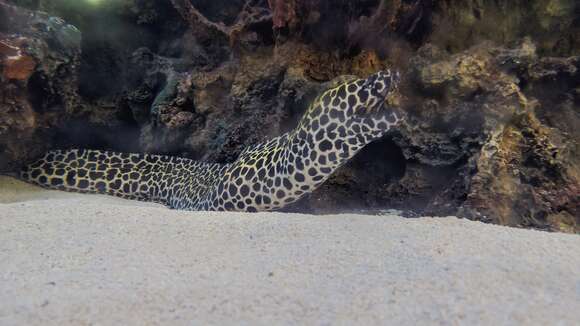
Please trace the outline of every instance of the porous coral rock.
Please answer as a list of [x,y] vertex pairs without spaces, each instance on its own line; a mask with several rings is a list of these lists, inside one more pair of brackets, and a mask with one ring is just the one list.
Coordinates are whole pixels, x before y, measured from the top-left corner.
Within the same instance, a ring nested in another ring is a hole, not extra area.
[[[448,58],[429,63],[425,58],[417,58],[412,74],[424,93],[412,95],[420,97],[421,110],[410,110],[412,123],[397,140],[407,158],[429,166],[455,166],[456,172],[451,182],[441,186],[425,207],[425,212],[438,215],[453,214],[507,225],[570,230],[578,228],[578,207],[579,189],[577,147],[578,129],[571,126],[579,122],[577,104],[570,100],[559,105],[557,98],[571,93],[578,84],[577,59],[537,58],[530,40],[526,39],[518,47],[509,49],[485,44]],[[565,111],[570,126],[559,129],[552,128],[548,116],[552,116],[554,122],[563,119],[554,117],[558,111]],[[545,80],[546,76],[552,76],[551,82],[564,87],[556,89],[538,81]],[[561,215],[567,216],[566,221],[554,222]],[[562,85],[562,81],[567,79],[569,83]]]
[[77,92],[78,86],[77,73],[80,55],[80,32],[73,26],[67,24],[60,19],[22,9],[0,1],[0,66],[0,171],[9,171],[50,148],[46,138],[51,134],[50,129],[62,126],[70,115],[78,109],[81,102]]

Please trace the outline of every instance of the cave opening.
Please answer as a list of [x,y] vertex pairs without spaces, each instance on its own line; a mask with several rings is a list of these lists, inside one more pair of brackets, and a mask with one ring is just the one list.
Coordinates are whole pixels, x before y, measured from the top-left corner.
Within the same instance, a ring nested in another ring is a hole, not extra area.
[[28,99],[34,111],[38,113],[42,113],[46,111],[47,107],[47,99],[51,98],[46,78],[41,72],[35,72],[29,79],[26,87],[30,90],[28,94]]

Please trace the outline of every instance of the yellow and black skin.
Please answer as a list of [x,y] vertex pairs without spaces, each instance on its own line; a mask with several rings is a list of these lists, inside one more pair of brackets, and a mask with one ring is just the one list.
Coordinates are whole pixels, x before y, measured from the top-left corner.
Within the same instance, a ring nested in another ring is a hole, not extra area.
[[21,179],[47,188],[78,192],[107,194],[127,198],[161,203],[175,209],[226,211],[267,211],[277,209],[296,201],[319,186],[338,168],[351,158],[366,145],[379,138],[402,121],[402,115],[385,103],[387,96],[397,88],[400,74],[387,70],[378,72],[365,79],[358,79],[343,83],[322,93],[313,103],[293,131],[246,149],[233,164],[215,164],[198,162],[184,158],[147,154],[133,154],[91,150],[57,150],[49,152],[41,159],[21,171]]

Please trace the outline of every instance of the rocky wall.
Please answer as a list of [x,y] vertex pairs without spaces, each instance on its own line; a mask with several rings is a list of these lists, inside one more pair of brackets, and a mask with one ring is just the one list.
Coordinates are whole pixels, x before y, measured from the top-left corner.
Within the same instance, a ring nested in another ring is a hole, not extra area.
[[4,171],[17,169],[19,165],[38,156],[53,146],[49,140],[52,130],[62,127],[68,117],[78,111],[82,101],[78,94],[78,70],[80,62],[80,52],[81,32],[75,27],[66,23],[62,19],[45,14],[26,10],[0,2],[0,67],[0,170]]
[[[569,0],[531,1],[389,1],[367,0],[348,1],[262,0],[238,1],[168,0],[78,1],[11,1],[12,5],[0,1],[0,17],[41,17],[42,24],[0,24],[0,60],[2,103],[0,110],[0,169],[11,171],[48,148],[77,146],[122,150],[156,152],[218,162],[232,162],[244,147],[291,130],[316,94],[345,74],[363,76],[388,66],[403,73],[400,104],[408,113],[408,123],[384,139],[368,146],[354,160],[337,172],[323,187],[287,210],[318,213],[399,209],[407,215],[455,215],[499,224],[573,232],[580,231],[579,95],[580,6]],[[50,12],[35,14],[13,4]],[[39,26],[59,22],[49,33]],[[18,48],[26,59],[13,63]],[[51,17],[63,16],[68,23]]]

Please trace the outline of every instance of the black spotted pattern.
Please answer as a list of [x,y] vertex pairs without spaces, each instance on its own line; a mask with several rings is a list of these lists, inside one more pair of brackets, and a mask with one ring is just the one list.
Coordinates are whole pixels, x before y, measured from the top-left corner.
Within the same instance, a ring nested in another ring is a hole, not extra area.
[[88,193],[103,193],[130,199],[158,202],[173,208],[191,210],[242,211],[252,212],[277,209],[295,201],[315,189],[337,169],[368,143],[380,137],[403,119],[394,112],[384,108],[379,115],[376,110],[382,102],[386,93],[398,82],[398,75],[387,71],[381,71],[367,78],[341,84],[324,92],[310,107],[298,125],[293,131],[245,150],[233,164],[214,164],[194,161],[184,158],[147,154],[136,154],[91,150],[59,150],[48,152],[45,156],[22,171],[21,178],[47,188]]

